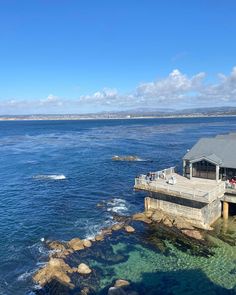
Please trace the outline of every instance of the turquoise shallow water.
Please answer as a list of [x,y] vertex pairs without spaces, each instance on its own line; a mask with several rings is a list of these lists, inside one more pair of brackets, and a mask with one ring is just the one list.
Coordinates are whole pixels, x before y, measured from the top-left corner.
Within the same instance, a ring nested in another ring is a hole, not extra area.
[[[133,193],[133,183],[135,175],[176,165],[181,169],[181,157],[200,137],[209,136],[236,130],[236,118],[195,118],[191,119],[120,120],[92,121],[0,122],[0,231],[0,295],[29,294],[34,287],[31,277],[34,272],[47,261],[49,253],[40,238],[68,240],[76,236],[83,238],[92,236],[102,228],[113,223],[112,213],[129,214],[143,210],[143,193]],[[124,248],[128,244],[129,248],[122,252],[120,261],[115,263],[114,259],[108,264],[103,260],[92,251],[89,258],[95,264],[103,266],[98,269],[98,284],[101,289],[115,278],[125,275],[142,288],[143,281],[158,281],[159,276],[158,292],[177,292],[172,288],[183,288],[183,294],[188,294],[187,288],[191,283],[196,286],[204,284],[210,294],[232,289],[235,284],[234,258],[235,248],[224,242],[215,251],[214,257],[207,258],[190,255],[185,247],[181,247],[173,241],[160,241],[158,250],[142,243],[142,239],[128,241],[122,236],[116,241],[106,241],[111,255],[118,257],[109,246]],[[130,155],[138,155],[143,161],[137,162],[111,162],[112,155]],[[233,224],[229,234],[223,233],[224,240],[230,239],[234,241]],[[98,209],[96,204],[104,199],[109,205],[103,210]],[[219,234],[223,232],[218,228]],[[182,284],[185,280],[188,284]]]
[[[103,270],[101,275],[100,288],[104,288],[112,282],[120,278],[128,280],[132,282],[139,292],[147,294],[178,294],[235,294],[236,278],[236,247],[229,244],[216,237],[215,232],[210,234],[208,238],[211,242],[213,255],[206,257],[198,254],[196,251],[194,255],[185,244],[178,248],[176,242],[170,239],[162,240],[162,247],[150,245],[143,243],[143,235],[138,235],[137,239],[127,238],[120,238],[119,241],[110,241],[112,251],[109,256],[125,256],[124,261],[119,261],[111,264],[107,263],[105,259],[101,261],[90,259],[86,261],[95,268],[99,268]],[[236,232],[236,228],[234,223],[234,235]],[[155,235],[155,231],[152,231],[152,235]]]

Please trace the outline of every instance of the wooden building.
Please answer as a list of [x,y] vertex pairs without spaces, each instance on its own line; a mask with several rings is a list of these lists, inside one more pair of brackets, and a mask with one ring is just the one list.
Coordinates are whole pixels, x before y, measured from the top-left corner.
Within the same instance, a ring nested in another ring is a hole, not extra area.
[[168,213],[182,216],[187,220],[197,226],[205,228],[209,228],[222,214],[226,220],[230,212],[236,213],[236,133],[231,133],[226,135],[220,135],[213,138],[204,138],[199,140],[186,154],[183,158],[183,176],[174,172],[174,167],[155,172],[150,172],[145,175],[141,175],[135,179],[135,189],[147,191],[148,195],[145,199],[145,210],[154,209],[162,210]]
[[216,181],[223,180],[229,180],[236,176],[236,133],[231,133],[226,135],[219,135],[213,138],[203,138],[198,141],[186,154],[183,158],[183,173],[186,177],[191,179],[193,177],[216,180]]

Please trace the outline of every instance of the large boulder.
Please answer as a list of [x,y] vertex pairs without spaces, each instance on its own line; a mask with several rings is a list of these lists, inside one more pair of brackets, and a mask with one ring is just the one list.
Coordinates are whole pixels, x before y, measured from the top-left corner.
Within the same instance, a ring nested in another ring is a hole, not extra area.
[[174,219],[173,225],[179,229],[194,229],[194,227],[182,217],[178,216],[177,215]]
[[135,232],[135,230],[132,226],[128,225],[126,226],[125,227],[125,231],[129,233],[131,233]]
[[84,245],[83,240],[82,240],[78,238],[74,238],[68,242],[68,247],[74,250],[75,251],[83,250],[84,249]]
[[104,235],[103,234],[99,234],[95,236],[95,240],[98,241],[103,241],[104,239]]
[[152,214],[151,219],[155,222],[161,222],[165,217],[166,219],[166,214],[162,211],[161,210],[157,210]]
[[170,217],[166,216],[162,221],[163,224],[169,227],[172,227],[173,225],[173,221]]
[[92,271],[89,267],[89,266],[84,263],[80,263],[82,264],[79,264],[77,271],[79,274],[86,275],[91,273]]
[[66,250],[55,252],[57,253],[52,253],[51,257],[54,258],[63,258],[63,259],[65,258],[74,252],[74,250],[72,249],[64,249]]
[[198,240],[202,240],[204,239],[203,236],[200,231],[199,231],[195,229],[194,230],[188,229],[184,229],[180,231],[182,232],[182,233],[191,238]]
[[49,249],[57,251],[62,251],[66,250],[66,248],[64,244],[58,241],[50,241],[46,243]]
[[113,225],[111,229],[114,231],[115,231],[119,230],[123,228],[123,224],[119,223],[117,223]]
[[148,210],[143,213],[145,214],[147,218],[152,218],[153,213],[154,215],[154,210]]
[[37,271],[35,275],[33,276],[33,280],[41,286],[45,286],[46,284],[51,282],[52,280],[56,280],[65,285],[69,286],[70,288],[74,288],[74,286],[71,282],[71,280],[68,274],[73,272],[72,268],[67,264],[65,263],[63,259],[51,258],[45,267]]
[[148,218],[147,217],[144,213],[137,213],[133,215],[132,218],[133,220],[137,221],[141,221],[148,224],[152,223],[152,221]]
[[120,279],[119,279],[117,280],[116,281],[114,287],[118,287],[116,288],[127,286],[131,284],[126,280]]
[[84,247],[88,247],[87,248],[92,246],[92,244],[90,240],[85,240],[87,239],[83,240],[83,243]]

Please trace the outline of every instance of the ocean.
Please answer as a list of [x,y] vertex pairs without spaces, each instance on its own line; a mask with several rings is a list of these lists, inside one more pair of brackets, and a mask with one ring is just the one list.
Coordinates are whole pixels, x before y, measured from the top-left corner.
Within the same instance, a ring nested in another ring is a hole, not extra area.
[[[33,294],[38,288],[32,280],[33,273],[47,261],[49,252],[42,240],[48,239],[66,241],[74,237],[88,238],[94,236],[101,229],[114,223],[113,214],[129,215],[143,210],[145,193],[133,192],[134,179],[136,175],[174,166],[181,172],[181,159],[186,152],[199,138],[236,131],[236,117],[224,117],[220,118],[199,118],[112,120],[56,121],[0,121],[0,295]],[[91,253],[88,259],[92,265],[100,269],[97,287],[99,291],[118,277],[127,278],[137,284],[146,281],[149,289],[158,290],[159,294],[198,294],[200,286],[203,294],[229,294],[236,285],[236,247],[219,240],[214,255],[210,258],[193,255],[184,248],[179,247],[171,240],[164,240],[165,252],[138,243],[134,238],[127,241],[125,237],[117,238],[116,242],[111,239],[109,248],[113,255],[126,253],[120,261],[107,263]],[[111,161],[113,155],[137,155],[141,161],[129,162]],[[100,209],[96,204],[104,201],[107,207]],[[127,243],[134,246],[127,249]],[[229,234],[235,233],[233,228]],[[145,278],[146,273],[152,274]],[[146,283],[141,285],[144,290]]]

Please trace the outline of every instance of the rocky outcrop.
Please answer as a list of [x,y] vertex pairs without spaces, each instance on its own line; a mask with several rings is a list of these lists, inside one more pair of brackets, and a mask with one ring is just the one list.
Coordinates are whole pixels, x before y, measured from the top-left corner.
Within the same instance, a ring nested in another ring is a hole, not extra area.
[[78,238],[74,238],[67,243],[68,247],[74,250],[75,251],[83,250],[84,248],[84,244],[83,240],[82,240]]
[[104,239],[104,235],[100,234],[99,234],[95,236],[95,240],[98,241],[103,241]]
[[152,220],[147,217],[144,213],[136,213],[138,214],[134,214],[132,217],[133,220],[137,221],[141,221],[148,224],[152,223]]
[[46,243],[49,249],[57,251],[65,251],[66,249],[66,248],[65,244],[62,243],[58,241],[47,241]]
[[112,157],[112,160],[115,161],[138,161],[141,159],[136,156],[129,155],[127,156],[118,156],[116,155]]
[[125,225],[125,230],[126,232],[131,233],[135,232],[135,231],[134,227],[133,227],[129,225],[127,225],[126,227]]
[[103,236],[106,235],[111,235],[112,233],[112,229],[110,228],[105,228],[103,229],[102,229],[101,233]]
[[89,240],[85,240],[87,239],[83,240],[83,246],[87,248],[91,247],[92,245],[91,241]]
[[114,231],[117,231],[123,228],[124,225],[120,223],[117,223],[113,225],[111,229]]
[[51,258],[45,267],[41,269],[34,275],[33,280],[38,284],[41,286],[45,286],[46,284],[51,282],[52,280],[56,280],[65,285],[69,286],[70,288],[74,288],[74,286],[71,282],[71,280],[68,274],[72,274],[73,270],[69,265],[65,263],[63,259]]
[[117,280],[116,281],[114,287],[119,287],[117,288],[127,286],[131,284],[126,280],[120,279],[119,279]]
[[191,238],[198,240],[203,240],[203,236],[200,231],[199,231],[195,229],[185,229],[181,230],[181,232]]
[[92,271],[89,266],[84,263],[80,263],[82,264],[79,264],[77,271],[79,274],[86,275],[90,274]]

